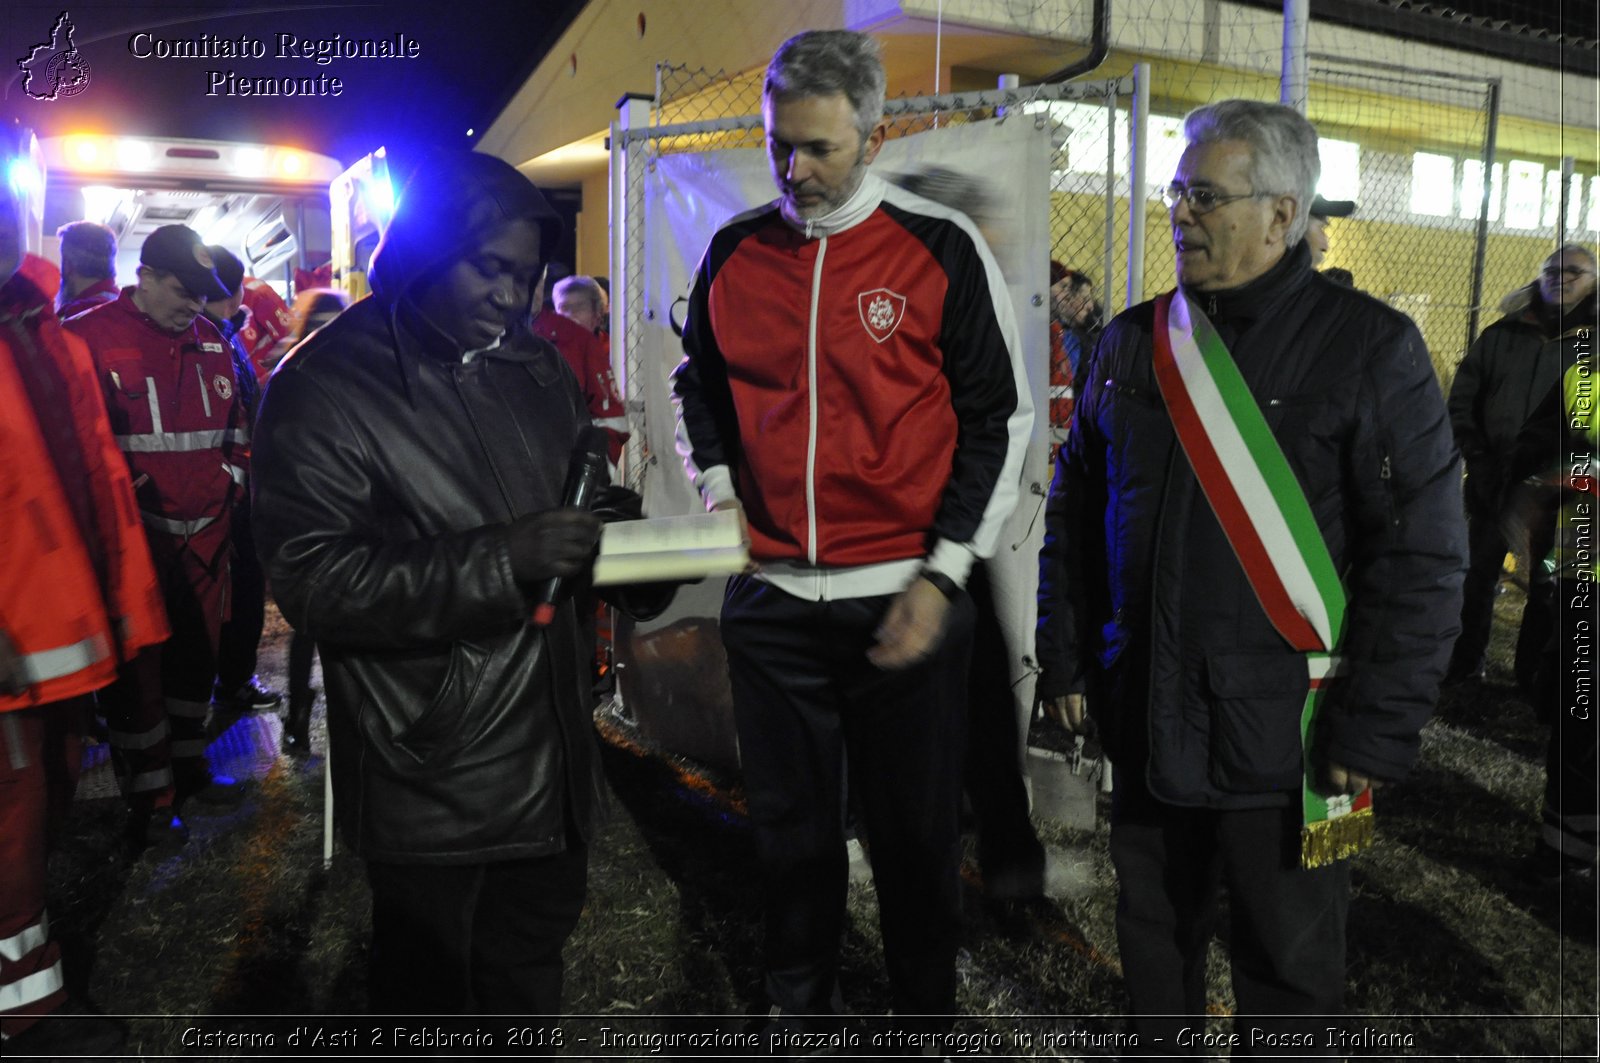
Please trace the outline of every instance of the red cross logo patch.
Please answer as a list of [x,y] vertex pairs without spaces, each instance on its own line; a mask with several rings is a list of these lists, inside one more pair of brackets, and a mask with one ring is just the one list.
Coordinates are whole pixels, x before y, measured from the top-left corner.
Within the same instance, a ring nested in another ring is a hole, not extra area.
[[895,331],[903,319],[907,297],[885,288],[878,288],[858,294],[858,309],[861,321],[871,337],[880,344],[886,341]]
[[225,401],[232,398],[234,386],[233,381],[228,375],[218,373],[213,377],[213,387],[218,396]]

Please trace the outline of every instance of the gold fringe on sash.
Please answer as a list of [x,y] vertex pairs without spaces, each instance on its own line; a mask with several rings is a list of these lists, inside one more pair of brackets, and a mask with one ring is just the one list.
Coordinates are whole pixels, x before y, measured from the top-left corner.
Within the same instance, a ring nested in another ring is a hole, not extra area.
[[1306,825],[1302,829],[1301,844],[1301,866],[1306,869],[1316,869],[1350,857],[1370,847],[1375,840],[1375,820],[1372,808],[1368,806],[1343,816]]

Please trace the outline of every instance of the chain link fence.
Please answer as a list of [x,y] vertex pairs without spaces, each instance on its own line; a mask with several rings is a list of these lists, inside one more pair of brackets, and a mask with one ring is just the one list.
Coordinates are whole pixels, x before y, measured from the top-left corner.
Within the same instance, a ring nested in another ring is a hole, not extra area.
[[[1445,387],[1473,336],[1499,317],[1500,299],[1532,280],[1542,258],[1563,241],[1593,242],[1600,225],[1600,161],[1595,132],[1596,42],[1561,37],[1561,55],[1579,59],[1552,70],[1535,51],[1521,61],[1494,54],[1537,33],[1516,22],[1452,17],[1400,0],[1313,0],[1307,37],[1308,115],[1322,134],[1324,196],[1358,201],[1355,216],[1333,221],[1328,265],[1351,270],[1356,285],[1412,316],[1421,328]],[[1092,278],[1107,316],[1172,286],[1176,258],[1158,189],[1169,180],[1183,148],[1181,118],[1194,106],[1229,97],[1278,99],[1284,39],[1283,6],[1271,1],[1168,3],[1163,0],[1112,0],[1110,52],[1086,84],[1016,90],[1008,104],[1053,124],[1050,257]],[[648,165],[652,156],[729,147],[761,147],[759,115],[762,69],[731,73],[664,64],[658,67],[651,136],[628,141],[629,166]],[[1001,29],[1062,43],[1063,61],[1085,55],[1093,20],[1093,0],[907,0],[904,13],[969,28]],[[946,95],[936,107],[891,100],[891,136],[905,136],[929,127],[995,117],[996,99],[977,93]],[[1143,189],[1131,189],[1130,76],[1138,61],[1149,62],[1150,100]],[[1143,283],[1127,292],[1131,203],[1145,213]],[[656,457],[636,430],[639,452],[629,466],[632,483]],[[633,231],[624,270],[643,268],[643,231]],[[1455,44],[1427,43],[1432,23],[1448,29]],[[631,316],[626,351],[637,351]],[[637,181],[625,193],[643,203]]]

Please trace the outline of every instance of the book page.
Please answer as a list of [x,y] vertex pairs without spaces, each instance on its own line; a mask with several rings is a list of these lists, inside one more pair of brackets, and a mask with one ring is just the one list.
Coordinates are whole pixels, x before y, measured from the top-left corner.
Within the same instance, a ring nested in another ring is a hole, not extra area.
[[743,570],[749,558],[741,533],[737,511],[714,511],[710,513],[609,523],[602,530],[599,553],[592,578],[595,585],[662,580],[693,579],[715,574],[727,574]]

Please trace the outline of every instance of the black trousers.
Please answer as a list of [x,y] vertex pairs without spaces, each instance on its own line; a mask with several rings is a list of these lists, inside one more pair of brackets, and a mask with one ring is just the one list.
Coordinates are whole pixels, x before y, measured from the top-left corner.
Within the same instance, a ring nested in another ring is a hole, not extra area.
[[1600,710],[1595,705],[1596,677],[1596,582],[1563,577],[1557,584],[1550,622],[1559,634],[1548,643],[1540,676],[1538,701],[1553,712],[1546,762],[1547,777],[1542,814],[1540,844],[1576,864],[1594,863],[1600,838],[1600,799],[1597,795],[1597,756],[1600,752]]
[[230,617],[222,626],[217,659],[217,687],[224,692],[231,692],[249,680],[256,672],[258,649],[264,625],[265,575],[257,557],[251,524],[251,504],[246,500],[235,505],[232,515],[231,532],[233,547]]
[[1029,799],[1021,763],[1022,742],[1010,677],[1010,657],[998,617],[987,565],[978,564],[967,584],[975,607],[975,624],[968,691],[965,783],[967,796],[977,823],[979,861],[989,896],[1030,896],[1041,892],[1047,856],[1030,819]]
[[870,849],[893,1006],[900,1015],[952,1015],[955,1007],[955,960],[961,932],[959,811],[966,680],[972,625],[971,599],[958,595],[942,646],[931,657],[904,671],[879,671],[865,656],[890,597],[807,602],[748,576],[730,579],[722,617],[745,786],[766,891],[765,990],[771,1003],[789,1012],[818,1015],[833,1011],[848,878],[843,828],[846,762]]
[[428,1016],[487,1014],[551,1017],[560,1015],[563,944],[577,924],[587,885],[587,849],[579,847],[547,857],[466,865],[399,864],[369,861],[367,867],[373,907],[373,939],[368,971],[371,1013]]
[[[1339,1054],[1326,1047],[1326,1029],[1343,1010],[1345,983],[1345,934],[1350,882],[1347,861],[1309,872],[1298,867],[1300,817],[1298,807],[1240,811],[1220,811],[1172,806],[1154,799],[1145,788],[1137,766],[1116,772],[1110,845],[1119,885],[1117,937],[1141,1052],[1166,1056],[1207,1053],[1180,1047],[1180,1030],[1205,1030],[1205,960],[1222,888],[1228,892],[1230,965],[1237,1005],[1235,1055],[1278,1056]],[[1288,1038],[1310,1035],[1310,1048],[1284,1047]]]

